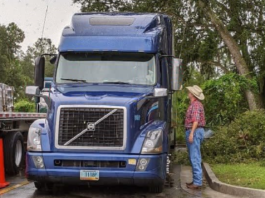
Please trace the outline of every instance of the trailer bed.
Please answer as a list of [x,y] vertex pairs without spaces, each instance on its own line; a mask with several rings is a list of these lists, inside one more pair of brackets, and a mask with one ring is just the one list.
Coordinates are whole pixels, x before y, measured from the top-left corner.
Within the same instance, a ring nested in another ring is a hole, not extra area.
[[34,120],[44,118],[46,118],[46,113],[32,113],[16,112],[0,112],[0,121],[3,120]]

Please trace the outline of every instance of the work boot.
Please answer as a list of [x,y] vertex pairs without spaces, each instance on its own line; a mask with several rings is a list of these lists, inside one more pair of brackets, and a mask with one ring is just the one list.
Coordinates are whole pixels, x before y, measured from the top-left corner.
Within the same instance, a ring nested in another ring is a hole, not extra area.
[[192,184],[193,185],[188,185],[187,188],[194,190],[200,190],[201,188],[201,186],[199,186]]

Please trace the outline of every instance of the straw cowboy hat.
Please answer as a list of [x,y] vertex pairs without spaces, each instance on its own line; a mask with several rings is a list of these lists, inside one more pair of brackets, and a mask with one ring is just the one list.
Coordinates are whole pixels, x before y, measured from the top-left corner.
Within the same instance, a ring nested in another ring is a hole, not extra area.
[[186,89],[189,89],[187,90],[197,98],[200,100],[204,100],[205,98],[204,93],[203,95],[203,91],[199,86],[196,85],[192,86],[186,87]]

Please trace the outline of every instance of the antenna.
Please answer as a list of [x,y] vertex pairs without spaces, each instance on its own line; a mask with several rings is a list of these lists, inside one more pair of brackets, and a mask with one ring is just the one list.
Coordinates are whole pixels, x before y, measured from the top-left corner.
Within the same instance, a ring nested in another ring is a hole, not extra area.
[[[41,41],[43,44],[43,38],[44,32],[46,21],[48,9],[48,5],[47,3],[47,8],[46,8],[44,20],[43,25],[41,37]],[[42,48],[42,52],[43,54],[43,50]]]
[[42,31],[41,38],[43,38],[44,30],[46,22],[47,15],[48,9],[48,4],[47,6],[44,19],[43,27]]

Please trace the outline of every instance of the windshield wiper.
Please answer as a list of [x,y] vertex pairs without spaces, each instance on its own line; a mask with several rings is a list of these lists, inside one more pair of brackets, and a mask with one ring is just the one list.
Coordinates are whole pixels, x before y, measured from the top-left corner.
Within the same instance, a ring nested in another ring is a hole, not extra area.
[[113,81],[115,82],[103,82],[103,84],[130,84],[130,83],[118,81]]
[[88,81],[81,79],[73,79],[61,78],[61,80],[64,80],[76,82],[81,82],[86,83]]

